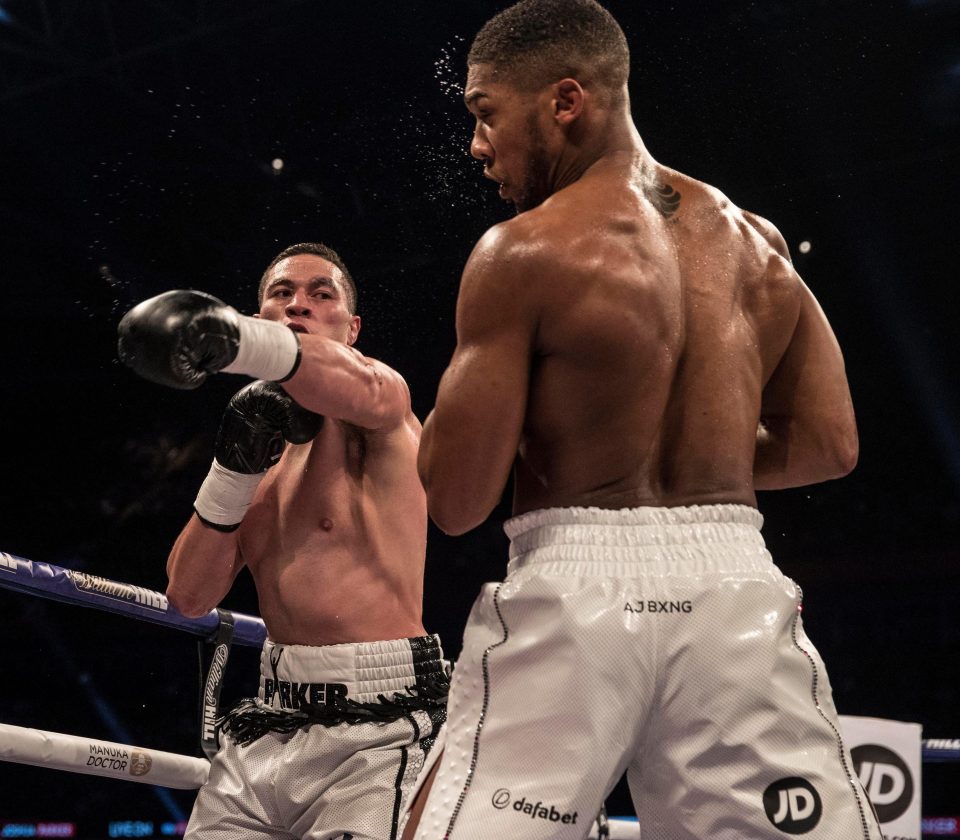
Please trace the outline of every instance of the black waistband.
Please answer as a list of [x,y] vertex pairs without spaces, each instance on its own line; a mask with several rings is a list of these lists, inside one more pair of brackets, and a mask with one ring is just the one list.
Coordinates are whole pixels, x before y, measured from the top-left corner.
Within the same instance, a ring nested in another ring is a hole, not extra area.
[[324,703],[307,703],[295,710],[273,709],[257,699],[249,698],[242,700],[218,720],[217,728],[228,735],[240,746],[251,743],[269,732],[285,734],[316,724],[331,726],[372,722],[389,723],[421,710],[431,712],[445,708],[449,687],[449,676],[445,669],[428,674],[417,675],[416,684],[407,688],[405,694],[394,692],[390,698],[380,693],[377,702],[366,703],[335,695],[327,697]]

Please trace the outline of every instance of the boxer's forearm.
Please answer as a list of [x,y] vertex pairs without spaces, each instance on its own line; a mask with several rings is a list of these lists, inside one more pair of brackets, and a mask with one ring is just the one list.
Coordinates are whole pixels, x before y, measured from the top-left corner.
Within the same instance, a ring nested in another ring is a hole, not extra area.
[[183,529],[172,549],[167,562],[168,584],[166,594],[171,604],[182,614],[188,617],[199,617],[214,609],[228,592],[242,564],[239,558],[236,533],[221,531],[205,526],[195,513]]
[[319,414],[344,421],[365,429],[384,431],[395,428],[405,421],[410,409],[409,391],[403,378],[388,366],[366,357],[351,347],[324,337],[303,335],[301,339],[302,347],[302,359],[296,373],[282,386],[302,407]]
[[[470,420],[454,406],[452,414],[436,407],[425,422],[421,436],[418,458],[418,472],[427,496],[429,518],[445,533],[452,536],[460,535],[480,525],[490,514],[500,499],[509,474],[511,463],[504,454],[505,447],[499,443],[485,447]],[[516,452],[516,443],[512,443],[512,451]],[[510,440],[509,435],[504,435],[503,439]]]
[[754,465],[754,485],[756,490],[774,490],[808,485],[842,477],[850,472],[856,464],[858,449],[855,428],[851,432],[849,427],[810,429],[793,420],[770,418],[759,424]]

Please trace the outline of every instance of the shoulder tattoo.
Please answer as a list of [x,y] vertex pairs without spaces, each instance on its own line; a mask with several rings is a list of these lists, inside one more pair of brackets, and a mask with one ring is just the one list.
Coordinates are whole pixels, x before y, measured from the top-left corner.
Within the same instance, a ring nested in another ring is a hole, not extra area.
[[676,213],[680,205],[681,199],[681,194],[674,189],[671,185],[663,183],[655,185],[652,201],[654,205],[657,209],[665,218],[669,218]]

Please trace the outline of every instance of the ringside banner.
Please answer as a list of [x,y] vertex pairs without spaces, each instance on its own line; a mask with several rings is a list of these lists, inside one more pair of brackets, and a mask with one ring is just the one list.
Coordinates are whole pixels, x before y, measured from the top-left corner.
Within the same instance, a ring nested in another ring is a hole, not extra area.
[[853,760],[854,768],[875,809],[885,837],[906,840],[918,840],[921,836],[921,744],[922,728],[920,724],[865,717],[839,716],[842,733]]

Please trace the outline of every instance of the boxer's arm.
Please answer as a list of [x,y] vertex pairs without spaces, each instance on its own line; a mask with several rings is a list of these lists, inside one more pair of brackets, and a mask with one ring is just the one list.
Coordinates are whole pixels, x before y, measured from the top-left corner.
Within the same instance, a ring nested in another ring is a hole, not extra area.
[[424,425],[418,462],[420,476],[427,493],[429,515],[446,534],[461,534],[482,523],[499,501],[518,450],[525,413],[536,322],[534,306],[525,298],[538,267],[529,264],[532,258],[510,258],[509,249],[495,229],[480,240],[465,268],[457,305],[457,347],[440,383],[435,407]]
[[168,599],[182,614],[192,617],[201,616],[216,606],[229,590],[242,565],[236,535],[236,531],[253,500],[260,482],[266,473],[280,458],[286,443],[303,444],[313,439],[323,426],[324,418],[301,407],[275,383],[258,380],[244,387],[233,396],[223,414],[217,436],[213,463],[194,504],[195,512],[179,536],[168,559]]
[[399,373],[379,361],[366,357],[351,346],[321,336],[301,335],[301,361],[296,373],[282,386],[300,405],[309,410],[372,431],[389,431],[400,426],[410,415],[411,401],[407,384]]
[[142,302],[125,314],[118,326],[118,355],[121,361],[148,380],[171,387],[190,389],[200,386],[210,374],[220,371],[245,374],[269,381],[283,381],[295,372],[300,356],[300,346],[297,334],[278,323],[241,315],[234,309],[213,296],[191,290],[173,290]]
[[167,561],[168,584],[166,594],[171,604],[182,614],[188,617],[198,617],[204,615],[219,604],[231,587],[243,564],[238,548],[236,533],[219,531],[205,526],[195,513],[187,523],[177,539]]
[[830,325],[812,293],[801,283],[801,303],[798,321],[789,345],[763,391],[754,467],[755,489],[766,490],[800,486],[841,477],[852,471],[858,456],[858,439],[855,418],[841,351]]

